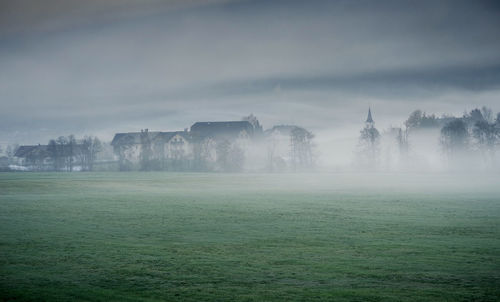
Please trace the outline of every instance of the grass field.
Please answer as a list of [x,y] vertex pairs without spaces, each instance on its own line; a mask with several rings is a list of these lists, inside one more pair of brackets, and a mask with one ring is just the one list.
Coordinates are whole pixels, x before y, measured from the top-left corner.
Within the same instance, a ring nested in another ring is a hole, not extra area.
[[500,301],[500,175],[485,176],[332,174],[301,175],[128,173],[0,173],[0,299],[5,300],[198,301]]

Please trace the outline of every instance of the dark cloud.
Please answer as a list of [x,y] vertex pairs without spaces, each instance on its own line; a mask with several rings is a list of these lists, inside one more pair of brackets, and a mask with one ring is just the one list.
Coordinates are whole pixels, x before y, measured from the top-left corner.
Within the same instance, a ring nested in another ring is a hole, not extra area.
[[0,36],[27,34],[40,34],[48,32],[60,31],[98,24],[104,25],[126,19],[148,16],[160,13],[164,13],[228,2],[228,0],[88,0],[84,1],[74,0],[47,0],[43,1],[31,0],[2,0],[0,4]]

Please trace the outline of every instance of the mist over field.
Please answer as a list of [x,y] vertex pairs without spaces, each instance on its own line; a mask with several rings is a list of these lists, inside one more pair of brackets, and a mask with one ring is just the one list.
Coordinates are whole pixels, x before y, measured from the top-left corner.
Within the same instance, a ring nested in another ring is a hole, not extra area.
[[0,173],[1,264],[0,295],[7,300],[64,300],[243,301],[357,301],[361,300],[414,301],[470,300],[495,301],[499,296],[499,223],[500,219],[498,174],[408,174],[338,173],[288,174],[137,172],[90,173]]
[[[110,143],[116,133],[139,132],[143,129],[154,131],[181,131],[197,122],[212,121],[237,121],[253,112],[265,131],[277,125],[298,125],[314,134],[316,168],[332,171],[351,169],[356,163],[355,153],[369,106],[373,110],[375,126],[381,134],[395,127],[405,128],[405,121],[415,109],[430,114],[460,117],[476,108],[488,107],[493,111],[492,123],[500,109],[499,7],[495,1],[418,1],[358,1],[314,1],[310,3],[277,1],[95,1],[91,3],[52,0],[42,4],[28,1],[6,1],[1,5],[0,48],[0,143],[4,156],[9,145],[45,145],[52,139],[73,134],[77,140],[87,136],[97,137],[103,142]],[[420,135],[408,136],[418,169],[442,170],[446,168],[439,143],[439,133],[430,133],[425,141]],[[392,152],[394,142],[386,136],[380,150],[382,157],[398,157]],[[386,159],[381,165],[387,170],[401,169]],[[491,165],[481,162],[471,165],[475,167]]]

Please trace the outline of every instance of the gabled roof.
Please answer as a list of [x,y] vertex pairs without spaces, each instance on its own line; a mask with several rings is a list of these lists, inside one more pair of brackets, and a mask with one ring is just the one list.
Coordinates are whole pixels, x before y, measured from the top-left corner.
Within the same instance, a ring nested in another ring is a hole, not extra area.
[[[110,145],[128,145],[141,144],[141,134],[144,134],[144,132],[131,132],[127,133],[116,133]],[[179,135],[183,137],[187,140],[190,140],[190,134],[186,131],[161,132],[156,131],[154,132],[147,132],[148,137],[151,142],[158,141],[168,142],[170,139],[176,135]]]
[[[124,145],[137,144],[141,144],[141,132],[131,132],[127,133],[116,133],[111,143],[111,145]],[[162,132],[154,131],[148,131],[147,134],[149,139],[152,140],[156,139],[156,137]]]
[[247,121],[226,121],[224,122],[197,122],[191,126],[191,131],[195,136],[200,137],[215,137],[226,136],[234,137],[239,135],[242,131],[246,131],[252,137],[254,130],[252,124]]
[[14,156],[19,157],[25,157],[30,153],[40,146],[41,145],[23,145],[25,146],[20,146],[16,151],[14,155]]
[[[191,131],[156,132],[148,131],[147,133],[148,137],[151,142],[162,142],[166,143],[172,139],[175,135],[179,135],[190,142],[193,138],[212,137],[229,137],[233,138],[238,136],[244,129],[251,137],[253,135],[254,129],[251,123],[247,121],[229,121],[227,122],[197,122],[191,126]],[[116,133],[111,143],[112,146],[141,144],[141,136],[146,132],[130,132],[128,133]]]
[[160,132],[159,137],[165,142],[167,142],[171,140],[175,135],[179,135],[185,139],[188,140],[192,139],[191,138],[190,134],[186,131],[175,131],[171,132]]
[[[27,145],[21,146],[15,152],[14,156],[24,158],[32,156],[41,157],[49,157],[51,150],[49,145]],[[68,156],[71,154],[75,155],[82,152],[84,148],[82,144],[73,144],[71,149],[69,145],[56,145],[59,154],[66,156]]]

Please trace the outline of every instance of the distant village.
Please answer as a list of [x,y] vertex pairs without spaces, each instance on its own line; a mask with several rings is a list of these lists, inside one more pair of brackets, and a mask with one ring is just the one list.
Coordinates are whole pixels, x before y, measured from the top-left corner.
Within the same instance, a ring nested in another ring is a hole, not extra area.
[[[45,145],[9,146],[0,152],[0,170],[5,171],[174,171],[229,172],[251,171],[262,172],[287,172],[312,171],[317,168],[314,135],[305,128],[294,125],[277,125],[265,130],[253,114],[238,121],[221,121],[197,122],[182,131],[152,131],[145,129],[136,132],[116,133],[110,143],[102,142],[96,137],[77,139],[72,135],[51,140]],[[391,127],[381,132],[377,130],[370,108],[359,136],[358,143],[353,153],[352,169],[371,170],[431,169],[446,164],[464,166],[465,160],[476,167],[497,167],[500,139],[500,112],[495,116],[489,108],[484,107],[465,113],[461,117],[429,115],[419,110],[413,111],[401,127]],[[428,154],[440,154],[432,158]]]
[[188,129],[181,131],[152,131],[143,128],[140,132],[116,133],[108,147],[96,137],[88,137],[78,140],[72,136],[53,139],[46,145],[33,145],[14,147],[15,151],[9,151],[13,156],[3,156],[4,166],[13,170],[36,171],[202,171],[235,172],[252,170],[259,171],[304,171],[313,169],[312,133],[300,126],[279,125],[264,131],[257,118],[251,115],[239,121],[224,121],[196,122]]

